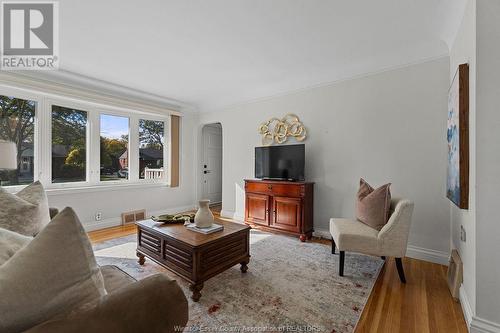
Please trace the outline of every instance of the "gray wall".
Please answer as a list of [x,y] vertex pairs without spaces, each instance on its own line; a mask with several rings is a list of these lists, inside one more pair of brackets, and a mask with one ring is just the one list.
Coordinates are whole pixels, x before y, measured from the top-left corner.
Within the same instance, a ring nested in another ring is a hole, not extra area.
[[414,200],[416,205],[410,238],[410,245],[428,250],[446,260],[450,245],[450,210],[445,194],[446,168],[446,124],[447,94],[449,83],[449,57],[428,62],[269,99],[237,106],[219,112],[201,113],[200,118],[201,123],[221,122],[223,129],[223,212],[242,218],[244,211],[244,179],[254,177],[254,147],[261,143],[257,129],[260,123],[272,117],[281,117],[288,113],[296,113],[307,127],[309,136],[306,142],[306,179],[315,182],[315,218],[314,225],[316,230],[327,231],[330,217],[353,216],[355,195],[360,176],[376,186],[389,182],[393,184],[391,189],[394,196],[402,196]]
[[499,106],[500,82],[500,2],[496,0],[482,0],[477,2],[477,23],[476,28],[477,44],[476,121],[476,165],[477,169],[476,180],[476,222],[476,314],[479,318],[496,323],[496,331],[500,326],[500,261],[498,256],[500,252],[500,221],[498,208],[500,200],[500,179],[499,175],[500,165],[500,110]]
[[[460,209],[452,203],[450,203],[451,215],[451,224],[452,246],[458,250],[463,261],[464,273],[464,281],[463,286],[469,302],[472,309],[475,309],[476,279],[476,261],[475,257],[476,235],[476,164],[475,158],[476,152],[475,148],[476,146],[476,9],[475,0],[468,0],[466,7],[465,12],[454,43],[451,48],[450,53],[450,85],[459,65],[465,63],[469,63],[469,139],[470,159],[469,182],[469,210],[464,210]],[[460,225],[466,230],[466,242],[460,241]]]

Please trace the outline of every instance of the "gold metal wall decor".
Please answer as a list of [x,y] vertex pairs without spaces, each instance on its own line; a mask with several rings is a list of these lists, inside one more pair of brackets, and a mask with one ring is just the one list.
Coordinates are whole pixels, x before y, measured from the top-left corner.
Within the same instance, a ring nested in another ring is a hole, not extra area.
[[274,117],[264,123],[260,125],[258,130],[262,137],[262,143],[264,146],[268,146],[274,143],[283,144],[289,137],[293,137],[300,142],[306,139],[307,132],[304,126],[296,115],[292,114],[287,114],[281,119]]

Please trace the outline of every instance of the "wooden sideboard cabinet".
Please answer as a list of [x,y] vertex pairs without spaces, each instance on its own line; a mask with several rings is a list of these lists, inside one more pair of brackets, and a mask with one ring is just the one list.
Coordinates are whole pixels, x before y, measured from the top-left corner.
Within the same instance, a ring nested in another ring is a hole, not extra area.
[[301,241],[311,238],[313,230],[313,189],[314,183],[310,182],[296,182],[282,181],[260,180],[245,180],[245,222],[250,225],[255,225],[265,229],[283,232],[298,235]]

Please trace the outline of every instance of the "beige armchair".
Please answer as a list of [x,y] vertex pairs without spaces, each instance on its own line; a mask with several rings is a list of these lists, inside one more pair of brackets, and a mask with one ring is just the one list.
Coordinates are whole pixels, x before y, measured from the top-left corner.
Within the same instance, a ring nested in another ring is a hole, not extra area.
[[344,269],[345,251],[355,252],[370,255],[381,256],[384,260],[386,256],[395,257],[396,265],[401,282],[406,283],[403,266],[401,259],[406,255],[407,244],[414,204],[413,202],[405,199],[392,198],[391,203],[391,215],[386,225],[379,231],[356,220],[340,218],[330,218],[330,232],[332,236],[332,252],[334,255],[336,246],[340,250],[339,271],[339,275],[343,277]]

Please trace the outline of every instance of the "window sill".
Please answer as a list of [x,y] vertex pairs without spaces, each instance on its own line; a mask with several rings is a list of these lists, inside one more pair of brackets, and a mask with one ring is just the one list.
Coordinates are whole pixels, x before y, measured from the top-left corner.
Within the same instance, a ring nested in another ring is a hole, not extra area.
[[111,184],[105,184],[81,186],[69,187],[61,187],[57,188],[51,187],[46,188],[46,192],[48,196],[69,194],[76,193],[87,193],[92,192],[111,191],[128,190],[132,189],[153,188],[166,188],[170,187],[167,183],[147,182],[137,182],[139,183]]
[[[164,182],[135,182],[137,183],[109,184],[87,185],[70,186],[69,184],[63,187],[55,187],[53,186],[45,187],[45,190],[48,196],[61,195],[76,193],[85,193],[107,191],[114,191],[135,189],[150,188],[168,188],[171,186]],[[16,185],[18,186],[13,186],[1,187],[5,190],[10,193],[17,193],[28,185]]]

